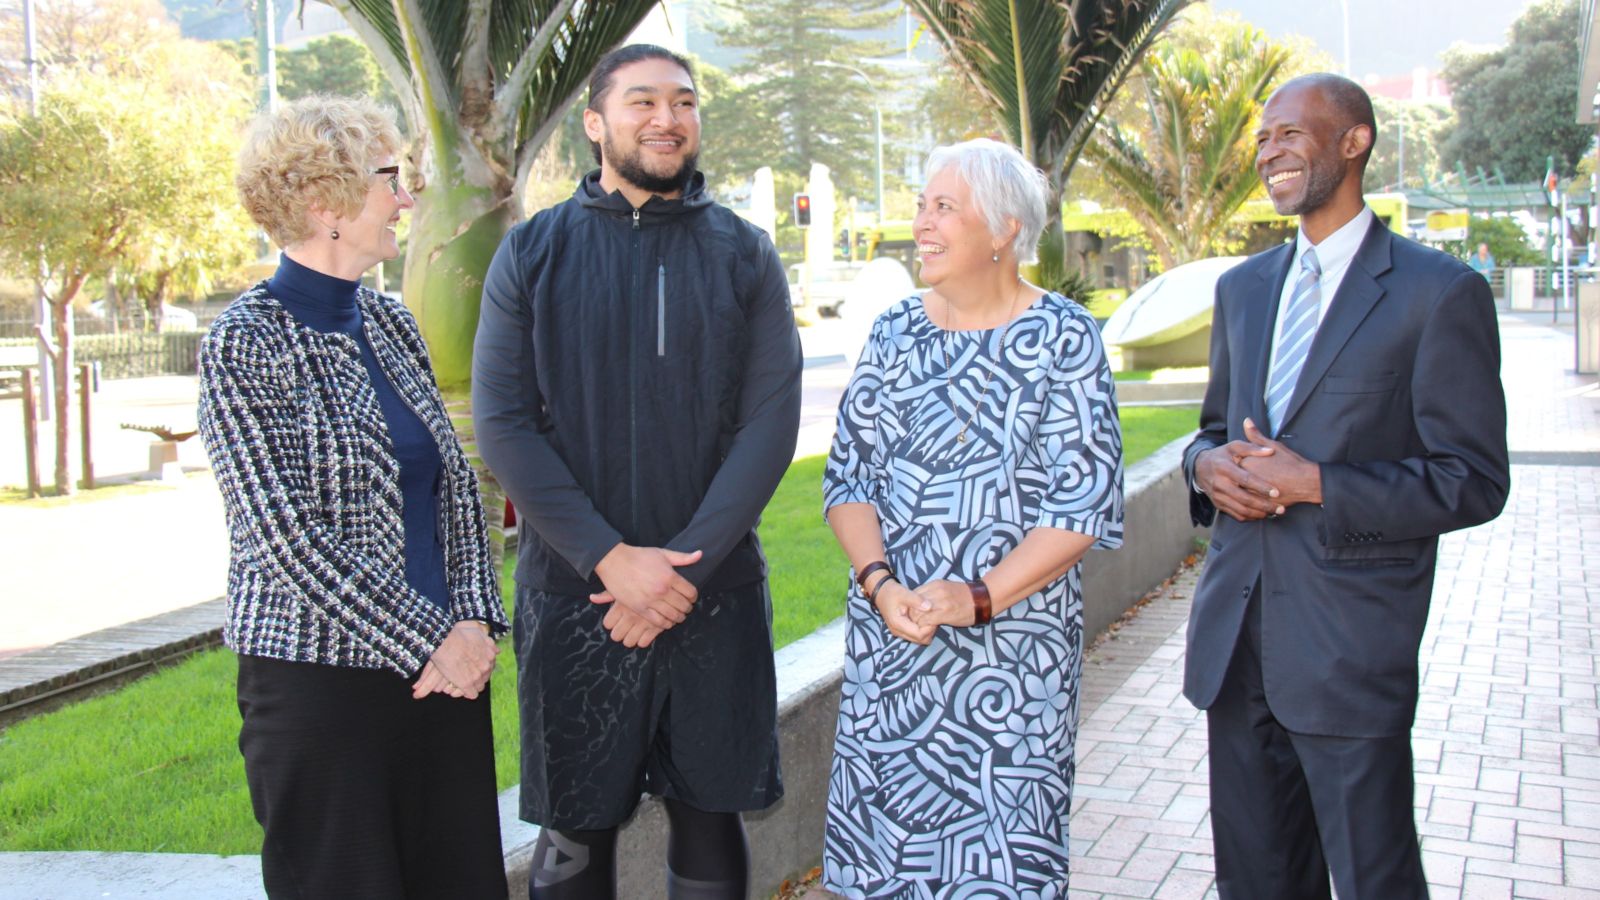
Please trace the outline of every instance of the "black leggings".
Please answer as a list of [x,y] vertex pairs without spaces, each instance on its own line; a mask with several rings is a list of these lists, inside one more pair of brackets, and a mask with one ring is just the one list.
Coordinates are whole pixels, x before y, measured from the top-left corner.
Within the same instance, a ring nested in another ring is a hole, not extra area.
[[[677,800],[663,798],[670,825],[668,853],[668,897],[672,900],[744,900],[748,892],[749,874],[748,848],[740,814],[704,812]],[[544,828],[535,847],[529,884],[529,900],[615,900],[617,828],[591,831],[560,831]]]

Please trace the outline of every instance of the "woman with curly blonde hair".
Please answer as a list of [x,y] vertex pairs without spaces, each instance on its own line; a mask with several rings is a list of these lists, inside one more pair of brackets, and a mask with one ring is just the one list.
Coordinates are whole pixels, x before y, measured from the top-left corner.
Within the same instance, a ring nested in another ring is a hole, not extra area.
[[506,620],[490,560],[476,477],[455,437],[414,319],[399,302],[361,286],[362,273],[399,253],[394,225],[414,201],[399,179],[400,138],[391,116],[368,100],[312,96],[259,118],[246,139],[235,184],[249,213],[283,250],[276,274],[238,297],[208,331],[200,353],[200,427],[224,501],[231,549],[224,642],[239,654],[240,744],[254,811],[263,828],[262,871],[267,893],[276,897],[506,897],[500,848],[488,686]]

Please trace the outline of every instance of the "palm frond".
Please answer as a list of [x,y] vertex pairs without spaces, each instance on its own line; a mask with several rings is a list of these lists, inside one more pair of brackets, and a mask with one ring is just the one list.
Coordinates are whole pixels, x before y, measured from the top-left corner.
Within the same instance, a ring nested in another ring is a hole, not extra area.
[[1287,50],[1255,28],[1243,27],[1201,50],[1187,49],[1167,40],[1157,44],[1140,64],[1138,79],[1142,89],[1136,114],[1145,127],[1138,131],[1104,119],[1085,153],[1119,201],[1145,231],[1167,267],[1213,254],[1227,233],[1229,221],[1240,205],[1259,189],[1252,137],[1262,106],[1288,60]]
[[[1020,144],[1027,133],[1031,139],[1023,151],[1050,176],[1053,184],[1062,182],[1107,102],[1154,37],[1189,0],[907,0],[946,48],[965,78],[996,105],[1008,139]],[[1026,129],[1021,118],[1025,109],[1029,118]],[[1017,57],[1023,74],[1019,86]]]
[[657,0],[329,0],[373,51],[404,104],[412,133],[430,135],[438,149],[457,156],[471,182],[500,184],[506,192],[526,178],[534,156],[586,85],[593,63],[624,40]]

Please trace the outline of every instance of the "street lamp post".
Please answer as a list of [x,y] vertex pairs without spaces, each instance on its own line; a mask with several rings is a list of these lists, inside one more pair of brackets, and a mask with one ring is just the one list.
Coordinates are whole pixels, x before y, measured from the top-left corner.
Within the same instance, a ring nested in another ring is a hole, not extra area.
[[[48,345],[43,336],[50,329],[52,321],[44,290],[44,265],[41,261],[34,278],[36,339],[40,397],[47,398],[53,396],[52,384],[54,377]],[[38,58],[34,0],[23,0],[25,63],[27,73],[30,116],[38,116]],[[47,399],[39,406],[41,420],[49,421],[53,414],[52,405]]]
[[852,72],[866,83],[872,98],[875,115],[876,177],[876,216],[878,224],[882,224],[884,220],[884,177],[882,123],[881,107],[877,98],[877,92],[871,79],[860,69],[849,65],[826,60],[821,60],[814,64],[823,67],[830,67],[844,69]]
[[1342,11],[1343,37],[1343,68],[1345,77],[1353,78],[1350,65],[1350,37],[1349,14],[1349,0],[1339,0]]

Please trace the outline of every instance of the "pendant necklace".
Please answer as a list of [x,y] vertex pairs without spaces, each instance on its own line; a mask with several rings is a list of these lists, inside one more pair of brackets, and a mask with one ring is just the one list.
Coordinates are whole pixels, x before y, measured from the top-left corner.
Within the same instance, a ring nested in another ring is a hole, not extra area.
[[[1011,301],[1007,320],[1001,331],[993,365],[988,368],[978,399],[969,413],[958,434],[958,444],[964,444],[967,439],[967,432],[987,397],[995,370],[1003,356],[1009,329],[1015,317],[1016,304],[1023,292],[1020,286],[1022,281],[1018,278],[1019,286]],[[952,327],[946,330],[943,346],[947,389],[953,409],[956,402],[951,370],[953,365],[950,349],[951,335],[955,330],[954,313],[947,297],[945,299],[947,321]]]

